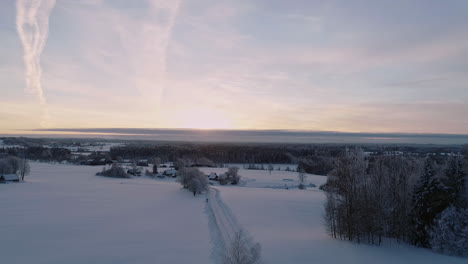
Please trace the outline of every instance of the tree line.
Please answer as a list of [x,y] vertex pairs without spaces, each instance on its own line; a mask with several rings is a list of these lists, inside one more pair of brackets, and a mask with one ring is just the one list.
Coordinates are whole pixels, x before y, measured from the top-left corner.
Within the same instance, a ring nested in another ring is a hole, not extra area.
[[2,158],[0,158],[0,174],[16,174],[19,176],[19,180],[24,181],[25,176],[29,175],[30,171],[30,168],[28,160],[24,158],[20,158],[15,156],[5,156]]
[[20,147],[4,148],[0,148],[0,153],[4,153],[5,155],[14,156],[20,156],[24,157],[29,160],[50,161],[65,161],[70,160],[71,156],[71,151],[67,149],[63,148],[51,148],[39,146],[31,146],[27,147]]
[[429,248],[442,253],[454,255],[468,256],[468,220],[466,178],[467,174],[466,163],[460,155],[451,155],[443,160],[428,156],[424,158],[392,155],[368,156],[359,148],[345,150],[345,156],[335,159],[333,169],[329,175],[326,184],[320,187],[326,192],[325,212],[324,216],[327,230],[331,237],[364,243],[381,245],[383,238],[391,238],[418,246]]

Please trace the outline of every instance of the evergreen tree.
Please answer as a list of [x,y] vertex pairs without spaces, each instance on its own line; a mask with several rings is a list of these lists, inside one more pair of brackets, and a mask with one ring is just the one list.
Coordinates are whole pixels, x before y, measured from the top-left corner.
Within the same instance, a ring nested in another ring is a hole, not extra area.
[[467,161],[468,159],[468,144],[467,144],[463,146],[463,151],[464,157]]
[[433,222],[437,215],[443,211],[447,206],[447,195],[439,179],[435,174],[431,161],[428,158],[425,163],[423,175],[419,179],[413,190],[413,215],[412,220],[413,224],[412,241],[415,245],[423,247],[429,247],[429,242],[428,229],[430,229]]
[[430,243],[432,250],[444,254],[468,257],[468,209],[460,209],[453,206],[450,206],[442,212],[438,218],[434,222],[434,226],[430,231]]
[[449,203],[459,208],[466,206],[464,199],[465,187],[465,183],[466,173],[463,166],[463,160],[458,157],[451,157],[448,162],[446,172],[446,178],[444,182],[446,189],[448,195]]

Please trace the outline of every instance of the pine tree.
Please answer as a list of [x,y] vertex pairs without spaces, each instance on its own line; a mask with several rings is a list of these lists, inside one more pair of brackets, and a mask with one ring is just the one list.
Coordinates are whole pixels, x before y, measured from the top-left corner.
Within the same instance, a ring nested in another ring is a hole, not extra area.
[[413,224],[412,241],[415,245],[423,247],[429,247],[429,238],[427,230],[430,229],[433,222],[437,215],[443,211],[447,206],[447,195],[439,179],[435,174],[431,160],[426,160],[423,174],[418,181],[413,190],[413,215],[412,220]]
[[430,237],[429,241],[432,249],[437,252],[450,255],[463,256],[468,257],[468,209],[458,209],[454,206],[450,206],[442,212],[438,218],[434,222],[434,226],[429,233]]
[[466,206],[464,199],[465,187],[465,183],[466,173],[463,167],[463,160],[458,157],[451,157],[448,162],[446,171],[446,178],[444,182],[448,195],[449,203],[459,208],[465,206]]

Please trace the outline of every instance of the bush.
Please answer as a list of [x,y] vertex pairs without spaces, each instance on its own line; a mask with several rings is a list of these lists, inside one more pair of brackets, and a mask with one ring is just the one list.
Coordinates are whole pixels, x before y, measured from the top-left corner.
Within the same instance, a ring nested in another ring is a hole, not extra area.
[[114,163],[111,167],[110,169],[106,170],[105,167],[104,167],[102,172],[100,172],[96,173],[97,176],[101,176],[117,178],[129,178],[129,176],[122,167],[121,168],[118,164]]

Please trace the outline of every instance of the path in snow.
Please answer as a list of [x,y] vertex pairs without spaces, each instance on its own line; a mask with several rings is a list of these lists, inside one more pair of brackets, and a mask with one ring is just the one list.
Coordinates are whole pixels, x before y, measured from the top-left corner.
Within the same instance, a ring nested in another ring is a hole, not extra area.
[[207,198],[208,200],[206,208],[206,212],[209,218],[211,241],[213,245],[212,258],[218,263],[221,259],[224,253],[229,246],[236,233],[242,230],[245,235],[249,236],[249,234],[242,228],[229,208],[221,199],[219,190],[211,187],[207,193]]

